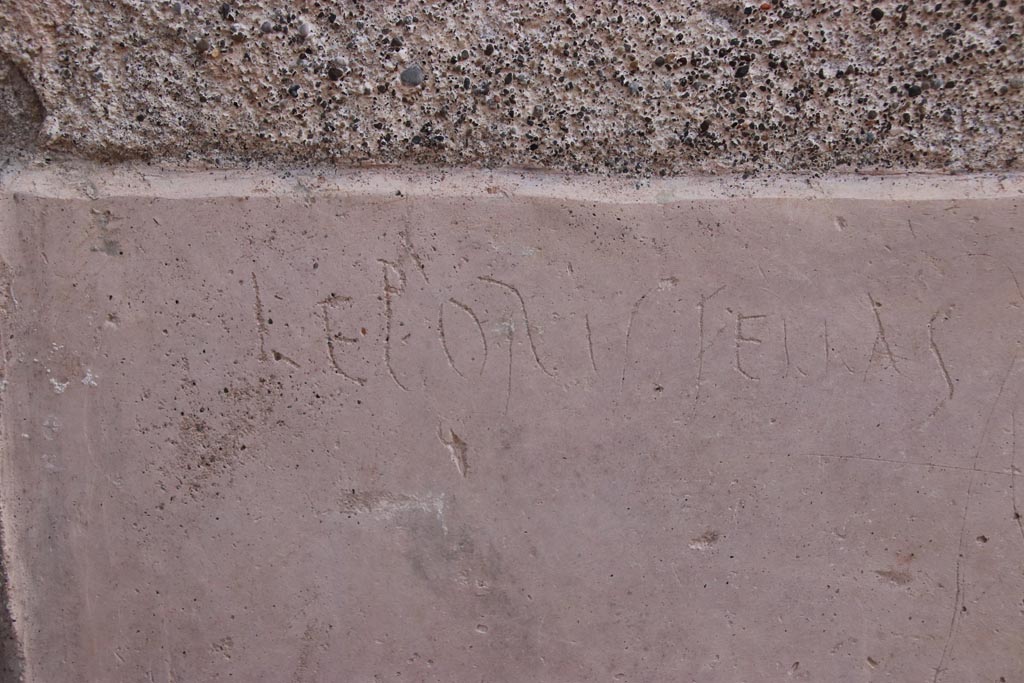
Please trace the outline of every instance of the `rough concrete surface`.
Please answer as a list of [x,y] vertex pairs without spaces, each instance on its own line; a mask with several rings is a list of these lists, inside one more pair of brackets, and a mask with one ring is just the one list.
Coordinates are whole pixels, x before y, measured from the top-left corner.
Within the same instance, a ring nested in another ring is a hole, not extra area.
[[21,72],[13,63],[0,58],[0,164],[6,165],[7,160],[18,154],[34,151],[43,116],[42,108],[34,91],[25,79]]
[[1021,169],[1024,146],[1023,5],[1019,0],[935,2],[641,2],[404,2],[370,3],[153,0],[0,0],[0,48],[34,86],[46,115],[40,138],[47,150],[101,159],[133,158],[268,161],[501,166],[650,174],[702,171],[818,171],[826,169],[963,171]]
[[0,493],[15,620],[29,683],[77,681],[942,681],[1020,681],[1024,675],[1024,547],[1022,282],[1024,182],[1017,178],[740,183],[671,180],[641,186],[521,175],[286,175],[42,169],[7,177],[0,197],[4,455]]

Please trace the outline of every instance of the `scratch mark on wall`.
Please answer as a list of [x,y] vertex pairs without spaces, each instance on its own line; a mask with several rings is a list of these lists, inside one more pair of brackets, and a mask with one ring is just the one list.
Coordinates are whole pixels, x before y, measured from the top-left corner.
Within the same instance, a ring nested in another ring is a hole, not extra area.
[[828,322],[826,318],[824,321],[824,340],[825,362],[825,371],[826,377],[828,376],[830,367],[830,349],[829,345]]
[[[471,307],[451,297],[448,302],[461,310],[472,319],[479,333],[482,342],[483,356],[479,373],[482,375],[486,366],[488,355],[488,345],[486,335],[484,331],[482,323]],[[442,343],[445,343],[445,353],[448,355],[450,364],[455,367],[454,361],[448,351],[446,337],[444,338],[443,323],[442,321],[441,326]],[[443,302],[442,304],[442,318],[443,320]],[[455,368],[460,375],[463,374]]]
[[971,467],[916,461],[902,460],[855,455],[845,455],[821,453],[806,453],[807,457],[816,457],[821,459],[844,460],[879,463],[889,465],[908,466],[950,471],[977,472],[995,475],[1008,476],[1010,472]]
[[282,361],[284,362],[292,367],[297,369],[301,367],[299,363],[294,360],[286,355],[276,350],[271,349],[271,354],[275,361]]
[[931,412],[928,417],[934,416],[945,403],[953,398],[955,392],[955,388],[943,358],[934,338],[934,322],[943,311],[939,310],[934,313],[931,317],[928,324],[928,331],[929,345],[932,353],[936,360],[947,387],[947,394]]
[[400,236],[403,246],[417,268],[425,283],[429,284],[429,280],[426,272],[424,263],[412,244],[411,233],[411,227],[407,226],[400,232]]
[[448,435],[446,439],[443,428],[439,423],[438,430],[438,438],[447,450],[453,463],[456,467],[460,475],[464,478],[468,476],[468,446],[465,441],[456,434],[453,429],[448,429]]
[[1014,284],[1019,298],[1024,302],[1024,289],[1022,289],[1020,282],[1014,270],[1006,263],[1000,259],[988,253],[976,252],[969,252],[966,256],[973,257],[983,257],[991,259],[1005,268],[1009,273]]
[[460,376],[466,377],[457,366],[447,344],[444,325],[444,301],[439,305],[439,314],[438,325],[440,341],[449,366]]
[[864,374],[864,379],[866,380],[868,372],[876,355],[876,351],[880,345],[896,373],[901,374],[897,363],[897,359],[892,349],[886,334],[885,327],[881,318],[879,310],[882,304],[878,301],[874,299],[870,292],[867,292],[870,306],[876,321],[877,332]]
[[524,298],[517,287],[489,276],[479,276],[478,280],[505,288],[512,292],[518,299],[524,318],[528,340],[535,362],[542,371],[549,376],[553,377],[556,375],[547,369],[540,359],[535,342],[533,337],[532,326],[529,320],[528,314]]
[[259,342],[259,361],[266,361],[267,356],[265,348],[266,326],[263,316],[263,308],[261,295],[257,277],[253,271],[251,277],[255,295],[255,314],[256,318]]
[[591,328],[589,320],[589,314],[585,314],[585,323],[587,338],[589,356],[593,370],[597,375],[598,370],[594,353]]
[[1018,358],[1014,356],[1004,374],[996,396],[988,412],[972,461],[972,470],[969,481],[962,513],[957,555],[955,565],[956,587],[953,608],[948,631],[939,662],[934,671],[933,683],[938,683],[952,650],[961,612],[964,605],[964,574],[963,561],[967,549],[966,544],[967,519],[977,471],[977,464],[988,434],[992,419],[1002,397],[1008,379]]
[[741,343],[761,345],[762,340],[758,338],[746,336],[743,333],[742,325],[744,321],[764,319],[768,316],[762,314],[750,315],[744,315],[737,312],[736,319],[735,350],[735,366],[742,376],[753,381],[759,381],[760,377],[752,375],[744,369],[741,363]]
[[[382,264],[384,280],[385,322],[384,359],[389,375],[398,387],[405,391],[410,391],[399,379],[393,368],[391,356],[392,344],[393,312],[392,296],[403,291],[405,284],[405,277],[401,270],[394,264],[381,258],[377,261]],[[397,284],[393,283],[389,273],[389,268],[396,273],[398,280]]]
[[786,318],[783,315],[782,319],[783,327],[783,339],[785,359],[785,370],[783,376],[783,378],[787,377],[789,372],[791,362],[788,344],[788,331]]
[[323,317],[328,357],[336,373],[359,386],[365,386],[366,379],[358,377],[347,372],[342,368],[337,358],[335,347],[335,342],[356,343],[355,339],[347,338],[332,332],[328,310],[329,306],[339,302],[349,302],[352,298],[333,294],[319,303]]
[[621,378],[620,387],[624,387],[629,363],[629,349],[634,320],[638,312],[640,306],[644,300],[654,289],[646,291],[642,296],[640,296],[632,307],[628,321],[626,335],[624,345],[623,366]]
[[698,339],[697,370],[695,382],[695,391],[693,409],[693,413],[695,416],[699,403],[703,377],[704,357],[707,349],[705,346],[705,329],[704,318],[706,303],[724,289],[727,285],[722,285],[715,290],[711,295],[706,296],[701,292],[699,303],[697,304],[698,314]]
[[1023,543],[1024,541],[1024,521],[1021,514],[1017,498],[1015,482],[1019,472],[1016,462],[1016,407],[1019,399],[1019,395],[1014,401],[1014,405],[1011,415],[1011,453],[1010,476],[1012,514]]
[[514,340],[514,324],[509,320],[508,327],[508,363],[506,400],[504,409],[504,413],[507,414],[509,409],[512,390],[512,381],[513,373],[512,368]]

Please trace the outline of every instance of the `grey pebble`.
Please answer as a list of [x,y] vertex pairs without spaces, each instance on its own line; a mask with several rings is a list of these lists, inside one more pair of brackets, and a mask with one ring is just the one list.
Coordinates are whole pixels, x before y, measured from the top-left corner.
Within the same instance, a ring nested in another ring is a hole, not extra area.
[[425,79],[423,70],[419,64],[413,64],[402,71],[400,75],[400,80],[403,85],[410,86],[417,86],[422,84]]
[[329,61],[327,72],[328,76],[332,81],[336,81],[344,77],[349,72],[347,60],[342,58]]

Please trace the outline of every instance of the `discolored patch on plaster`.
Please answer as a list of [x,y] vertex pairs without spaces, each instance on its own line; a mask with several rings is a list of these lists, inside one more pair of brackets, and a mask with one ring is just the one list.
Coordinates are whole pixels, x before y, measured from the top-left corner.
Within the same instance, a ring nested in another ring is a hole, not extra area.
[[[23,666],[23,659],[21,649],[10,608],[10,593],[8,589],[8,583],[7,558],[0,552],[0,681],[15,683],[22,680]],[[2,543],[2,530],[0,530],[0,547],[4,547]]]
[[912,582],[913,578],[909,571],[903,570],[875,570],[875,574],[879,576],[882,579],[896,586],[905,586]]

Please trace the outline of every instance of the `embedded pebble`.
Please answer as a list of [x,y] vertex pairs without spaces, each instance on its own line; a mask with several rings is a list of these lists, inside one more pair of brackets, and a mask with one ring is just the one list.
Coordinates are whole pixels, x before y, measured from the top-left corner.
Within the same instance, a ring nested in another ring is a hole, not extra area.
[[342,60],[333,60],[328,66],[327,75],[333,81],[337,81],[345,76],[348,70],[347,67],[347,63]]
[[410,86],[416,86],[421,85],[424,81],[424,73],[422,68],[417,64],[413,64],[402,71],[400,75],[400,79],[403,85]]

